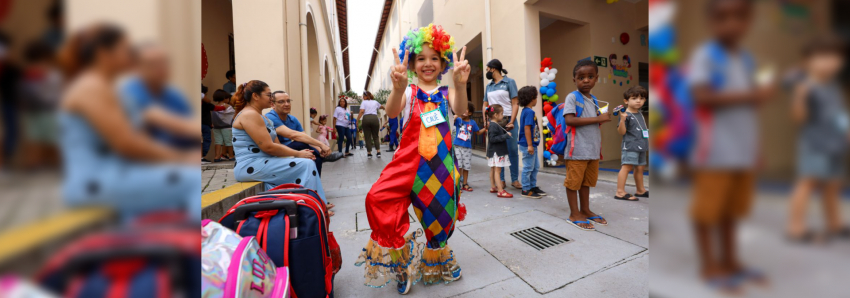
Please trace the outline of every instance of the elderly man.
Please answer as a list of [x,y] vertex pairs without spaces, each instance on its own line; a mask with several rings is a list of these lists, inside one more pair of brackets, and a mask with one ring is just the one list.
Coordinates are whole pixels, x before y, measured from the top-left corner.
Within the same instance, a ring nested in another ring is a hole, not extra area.
[[319,175],[321,176],[323,162],[332,162],[337,160],[344,155],[339,152],[332,153],[329,147],[305,133],[298,119],[290,114],[292,106],[289,95],[283,91],[276,91],[272,93],[272,105],[273,109],[264,115],[274,123],[276,133],[279,139],[280,143],[295,150],[311,149],[314,153],[316,166]]
[[193,110],[183,94],[168,83],[169,77],[169,64],[168,55],[163,47],[155,44],[146,44],[139,47],[136,74],[128,79],[121,87],[121,98],[124,103],[125,109],[133,123],[142,127],[155,139],[170,146],[187,149],[196,148],[201,137],[198,133],[198,127],[197,120],[193,118]]

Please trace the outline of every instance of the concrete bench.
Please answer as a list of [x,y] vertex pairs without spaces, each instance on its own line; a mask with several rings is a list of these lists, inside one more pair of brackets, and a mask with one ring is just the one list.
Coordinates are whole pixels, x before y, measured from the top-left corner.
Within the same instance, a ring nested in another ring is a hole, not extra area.
[[240,182],[212,192],[202,195],[202,218],[216,221],[220,219],[227,211],[231,207],[240,200],[257,194],[265,190],[262,182]]
[[66,210],[55,215],[10,229],[0,234],[0,272],[7,270],[24,274],[30,274],[52,255],[55,249],[80,235],[115,222],[115,214],[111,209],[100,207],[85,207]]

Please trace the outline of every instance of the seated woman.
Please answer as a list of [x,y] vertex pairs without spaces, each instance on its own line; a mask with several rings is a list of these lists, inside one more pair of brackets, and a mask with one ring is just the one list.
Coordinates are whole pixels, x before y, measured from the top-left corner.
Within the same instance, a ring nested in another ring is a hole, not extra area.
[[117,97],[115,88],[116,80],[132,66],[132,52],[128,39],[122,30],[110,25],[99,24],[86,28],[70,38],[60,56],[67,76],[72,78],[62,99],[58,119],[61,128],[60,141],[64,166],[64,178],[63,193],[65,203],[70,206],[91,205],[100,205],[114,208],[126,220],[148,212],[167,210],[183,210],[193,219],[200,220],[201,209],[200,174],[197,162],[197,151],[180,151],[158,142],[145,133],[142,126],[131,122],[128,112]]
[[267,84],[258,80],[253,80],[237,86],[237,90],[231,101],[237,114],[233,121],[232,141],[236,159],[234,170],[235,177],[239,182],[254,181],[264,182],[266,191],[280,184],[295,183],[318,192],[323,201],[327,203],[319,175],[315,165],[313,152],[309,149],[297,151],[279,143],[272,121],[262,115],[262,110],[269,107],[271,103],[271,92]]

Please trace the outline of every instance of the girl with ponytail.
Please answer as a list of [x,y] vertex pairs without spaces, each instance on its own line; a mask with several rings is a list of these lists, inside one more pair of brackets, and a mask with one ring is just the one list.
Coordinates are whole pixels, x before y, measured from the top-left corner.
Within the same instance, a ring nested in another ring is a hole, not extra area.
[[321,182],[314,161],[315,157],[311,149],[299,150],[294,150],[284,145],[280,144],[272,121],[262,115],[262,110],[270,106],[273,97],[267,83],[257,80],[254,80],[237,85],[237,89],[232,98],[232,104],[237,113],[232,126],[233,146],[236,157],[234,172],[236,180],[241,182],[254,181],[264,182],[265,191],[282,184],[294,183],[317,191],[322,199],[327,203]]

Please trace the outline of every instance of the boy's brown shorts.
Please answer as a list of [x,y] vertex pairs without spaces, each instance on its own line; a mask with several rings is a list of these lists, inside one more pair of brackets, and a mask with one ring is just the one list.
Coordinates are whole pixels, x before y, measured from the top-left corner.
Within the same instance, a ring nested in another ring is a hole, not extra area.
[[696,222],[708,225],[717,224],[720,220],[742,218],[748,214],[752,204],[755,181],[755,175],[752,171],[742,170],[738,171],[730,170],[702,170],[694,172],[694,197],[691,208],[691,216]]
[[563,185],[570,190],[579,190],[582,186],[595,187],[597,182],[599,167],[599,160],[566,160],[566,177]]

